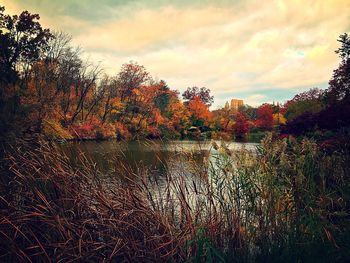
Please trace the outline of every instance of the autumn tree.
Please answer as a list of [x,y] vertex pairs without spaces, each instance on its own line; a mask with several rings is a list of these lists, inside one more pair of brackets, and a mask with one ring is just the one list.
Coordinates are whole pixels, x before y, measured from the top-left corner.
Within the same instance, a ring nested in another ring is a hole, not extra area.
[[194,99],[190,100],[188,104],[188,109],[191,115],[191,118],[193,125],[198,126],[208,125],[212,118],[212,114],[209,110],[208,105],[207,105],[201,100],[200,96],[195,96]]
[[170,96],[168,107],[166,109],[165,115],[169,121],[169,123],[174,130],[179,133],[180,133],[189,126],[190,113],[182,101],[180,101],[178,97],[178,94],[175,90]]
[[84,117],[86,106],[87,100],[90,96],[94,96],[94,90],[96,87],[96,82],[101,72],[100,68],[97,66],[87,64],[83,64],[83,65],[80,69],[78,79],[75,80],[74,91],[74,105],[72,108],[70,123],[74,123],[79,114],[82,121]]
[[[103,96],[100,102],[101,104],[99,112],[100,116],[101,119],[103,123],[106,121],[112,112],[113,110],[113,114],[117,114],[121,113],[121,104],[120,100],[117,96],[116,92],[117,90],[116,79],[110,77],[106,75],[104,75],[101,80],[100,82],[99,89],[101,93]],[[118,103],[120,105],[115,105]]]
[[225,108],[216,112],[216,126],[220,128],[222,131],[231,132],[233,131],[233,126],[235,122],[235,119],[236,113],[230,110],[226,110]]
[[59,105],[60,94],[55,85],[56,78],[55,74],[56,64],[52,63],[46,63],[43,61],[38,61],[31,69],[29,74],[26,92],[21,97],[21,105],[27,113],[26,121],[31,129],[33,131],[41,133],[46,122],[54,118],[60,118],[62,117]]
[[[74,109],[75,102],[76,100],[77,88],[81,82],[81,79],[84,66],[84,63],[81,58],[81,52],[79,48],[75,48],[69,45],[62,47],[62,50],[58,51],[56,55],[54,54],[49,57],[48,61],[53,61],[58,64],[57,73],[57,79],[56,84],[57,90],[62,92],[61,102],[60,103],[63,113],[64,123],[70,123]],[[51,59],[54,55],[56,59]]]
[[132,91],[137,88],[138,88],[143,85],[146,85],[151,79],[149,72],[147,72],[144,66],[139,65],[135,62],[131,62],[129,63],[123,64],[119,73],[118,72],[117,80],[117,84],[119,96],[123,102],[127,97],[128,97],[132,95]]
[[248,133],[249,129],[249,124],[247,119],[244,113],[242,112],[238,112],[236,115],[234,127],[234,132],[236,136],[241,137]]
[[210,95],[210,89],[204,88],[206,87],[199,88],[195,86],[193,87],[188,87],[186,91],[184,92],[183,92],[182,96],[185,101],[185,104],[187,104],[192,100],[193,100],[197,97],[206,105],[210,107],[214,100],[214,97]]
[[281,113],[274,113],[273,116],[273,120],[275,125],[281,125],[286,124],[286,120],[287,121],[283,114]]
[[273,127],[273,112],[272,107],[268,104],[264,104],[258,108],[257,113],[257,119],[256,123],[258,127],[265,129],[272,129]]

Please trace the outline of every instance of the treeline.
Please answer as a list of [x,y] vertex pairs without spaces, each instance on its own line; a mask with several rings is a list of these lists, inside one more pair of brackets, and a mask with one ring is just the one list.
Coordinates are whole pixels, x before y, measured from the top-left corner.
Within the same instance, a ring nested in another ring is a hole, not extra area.
[[96,138],[111,138],[116,137],[126,139],[136,136],[158,137],[167,134],[171,136],[177,136],[188,126],[191,120],[204,113],[209,114],[208,106],[199,100],[194,99],[185,106],[179,98],[177,91],[170,89],[164,81],[155,81],[144,67],[132,62],[123,65],[119,73],[115,76],[108,76],[103,74],[100,68],[82,59],[81,50],[72,46],[70,37],[63,33],[51,32],[47,29],[43,29],[39,23],[39,16],[30,14],[26,11],[17,16],[5,15],[3,6],[0,10],[1,70],[0,118],[1,135],[43,133],[50,137],[70,139],[77,138],[89,139]]
[[264,104],[257,108],[246,105],[237,110],[226,107],[211,112],[209,109],[214,99],[207,88],[190,87],[180,96],[179,92],[170,88],[165,81],[154,79],[144,66],[131,62],[124,64],[115,76],[107,76],[100,67],[83,59],[81,50],[72,45],[70,36],[61,32],[52,32],[47,29],[43,29],[39,22],[39,15],[24,11],[17,17],[4,14],[5,8],[0,7],[0,86],[0,137],[22,135],[45,134],[48,138],[69,139],[107,139],[111,138],[124,139],[147,138],[177,138],[189,136],[202,136],[225,139],[261,137],[268,131],[281,129],[283,133],[300,135],[318,129],[338,129],[349,125],[347,115],[349,111],[349,39],[347,33],[340,37],[341,47],[337,52],[343,60],[334,74],[327,91],[315,89],[299,94],[283,105],[277,104]]
[[[115,76],[108,76],[97,66],[82,59],[81,49],[72,46],[70,37],[66,34],[43,29],[38,21],[39,17],[26,11],[17,16],[5,15],[3,6],[0,10],[1,28],[0,32],[1,44],[1,109],[1,135],[21,135],[44,134],[51,138],[76,139],[101,139],[116,138],[121,139],[169,137],[174,138],[200,134],[205,131],[209,131],[223,132],[227,132],[245,135],[249,129],[248,120],[244,113],[230,112],[209,112],[209,106],[214,102],[209,89],[193,87],[187,89],[182,95],[183,101],[179,97],[179,93],[169,88],[165,81],[156,81],[144,67],[134,62],[126,63]],[[270,127],[271,123],[262,125]]]

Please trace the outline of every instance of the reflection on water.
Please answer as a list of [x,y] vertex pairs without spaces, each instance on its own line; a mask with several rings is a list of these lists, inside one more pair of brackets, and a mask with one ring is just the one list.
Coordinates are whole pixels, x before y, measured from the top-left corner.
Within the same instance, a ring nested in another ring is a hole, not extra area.
[[[107,173],[114,171],[117,163],[122,165],[127,169],[139,174],[139,170],[146,168],[154,174],[161,175],[167,170],[175,170],[178,165],[182,166],[184,162],[180,162],[181,158],[190,157],[202,165],[204,158],[210,158],[216,151],[212,146],[212,141],[195,141],[185,140],[159,141],[135,141],[131,142],[103,141],[99,142],[95,141],[75,142],[70,142],[60,146],[63,150],[73,162],[77,161],[77,156],[82,153],[88,158],[92,160],[102,172]],[[228,142],[229,149],[238,150],[244,147],[247,149],[254,149],[257,143],[248,143]],[[219,145],[222,143],[219,141],[214,141]]]
[[[91,159],[103,173],[110,173],[115,171],[117,165],[120,169],[120,164],[128,170],[139,174],[141,170],[145,168],[153,174],[162,175],[167,170],[171,170],[175,172],[177,166],[182,166],[185,162],[180,161],[187,157],[193,159],[202,164],[205,158],[211,158],[209,157],[217,152],[212,146],[212,141],[205,141],[176,140],[172,141],[135,141],[131,142],[103,141],[99,142],[95,141],[75,142],[68,143],[61,146],[63,150],[73,162],[77,161],[77,155],[83,153],[89,159]],[[254,149],[257,144],[253,143],[244,143],[230,142],[227,146],[233,150],[238,150],[244,147],[247,149]],[[219,146],[222,143],[216,140],[216,142]]]
[[[218,167],[223,167],[223,165],[217,166],[218,152],[213,146],[213,141],[155,141],[129,142],[107,141],[98,142],[94,141],[78,142],[72,142],[60,146],[73,163],[79,164],[79,154],[83,154],[89,159],[96,163],[97,168],[103,173],[98,176],[109,189],[114,189],[115,178],[119,182],[123,184],[129,185],[130,179],[134,182],[137,177],[138,186],[141,186],[150,203],[162,211],[171,211],[176,214],[181,211],[181,207],[180,200],[185,198],[188,205],[193,209],[202,205],[200,204],[207,202],[208,184],[206,179],[208,175],[213,178],[221,177],[222,170]],[[253,143],[242,143],[232,142],[225,145],[231,150],[239,150],[243,147],[249,150],[255,150],[257,144]],[[211,180],[213,189],[217,189],[215,179]],[[219,192],[223,198],[227,198],[226,194]],[[214,142],[218,145],[222,144],[219,140]],[[226,189],[222,184],[219,189]],[[141,182],[146,182],[146,184],[138,184]],[[212,173],[214,167],[215,173]]]

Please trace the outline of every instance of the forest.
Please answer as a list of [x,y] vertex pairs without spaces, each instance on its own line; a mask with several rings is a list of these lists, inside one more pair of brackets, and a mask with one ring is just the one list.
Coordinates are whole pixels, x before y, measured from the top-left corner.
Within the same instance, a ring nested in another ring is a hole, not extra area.
[[329,83],[329,87],[326,91],[315,88],[297,95],[287,102],[274,105],[265,103],[259,107],[243,106],[236,111],[225,107],[215,110],[208,110],[214,100],[209,88],[188,87],[180,99],[179,91],[171,89],[164,80],[155,80],[145,67],[134,62],[125,63],[116,75],[110,76],[103,73],[103,69],[91,62],[82,58],[82,50],[72,45],[70,36],[62,32],[55,32],[42,28],[39,22],[39,16],[26,11],[17,16],[6,15],[3,6],[1,12],[1,88],[0,130],[1,136],[42,134],[51,139],[65,140],[108,139],[130,140],[141,138],[178,138],[202,136],[209,138],[237,139],[262,138],[266,131],[281,130],[285,133],[298,134],[315,129],[333,131],[350,124],[346,115],[349,109],[348,103],[349,91],[348,85],[349,77],[349,37],[346,33],[340,36],[341,47],[338,51],[342,61]]
[[[113,75],[107,75],[99,65],[86,59],[82,49],[73,45],[71,36],[63,32],[52,31],[41,26],[39,15],[24,11],[18,15],[10,15],[0,5],[0,261],[9,262],[313,262],[349,262],[350,256],[350,35],[346,32],[338,37],[339,64],[330,77],[327,89],[312,87],[285,102],[265,103],[257,107],[246,105],[233,109],[226,105],[218,109],[211,109],[214,99],[209,87],[190,86],[181,94],[167,84],[166,80],[157,80],[145,67],[133,61],[127,62]],[[114,166],[107,174],[81,152],[70,158],[62,151],[61,145],[84,141],[114,141],[123,146],[132,141],[146,144],[147,149],[154,148],[156,141],[166,141],[183,139],[209,142],[211,150],[194,152],[176,151],[159,175],[152,175],[153,168],[139,163],[136,171],[121,161],[120,154],[108,161]],[[254,150],[229,148],[227,141],[256,142]]]

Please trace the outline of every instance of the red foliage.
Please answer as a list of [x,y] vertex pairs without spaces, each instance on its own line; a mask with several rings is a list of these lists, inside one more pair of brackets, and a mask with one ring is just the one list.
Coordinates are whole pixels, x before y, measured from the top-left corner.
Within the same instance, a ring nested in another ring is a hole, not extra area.
[[147,127],[148,137],[151,138],[160,138],[161,136],[161,131],[158,129],[159,128],[151,125]]
[[238,112],[236,116],[236,121],[234,125],[234,130],[235,134],[240,136],[248,133],[249,129],[249,124],[247,119],[244,113],[242,112]]
[[70,126],[69,129],[72,136],[78,139],[104,139],[115,138],[116,133],[115,132],[115,127],[109,123],[103,123],[98,119],[94,117],[95,118],[92,118],[88,121],[75,125]]
[[119,139],[128,140],[132,138],[131,134],[125,125],[120,122],[116,122],[115,124],[116,134],[117,138]]
[[272,129],[273,127],[273,110],[271,106],[267,104],[264,104],[258,108],[257,115],[257,119],[256,123],[258,127],[266,129]]

